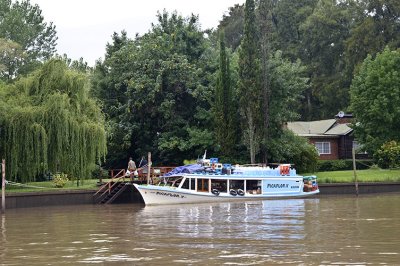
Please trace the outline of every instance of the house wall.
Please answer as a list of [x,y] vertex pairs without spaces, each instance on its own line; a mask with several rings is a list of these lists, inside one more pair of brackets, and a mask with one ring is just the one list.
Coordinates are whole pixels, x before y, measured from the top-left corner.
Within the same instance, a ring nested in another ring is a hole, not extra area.
[[354,137],[347,135],[343,136],[340,136],[339,141],[339,159],[352,159],[352,149],[353,145]]
[[[352,152],[354,137],[351,135],[353,134],[349,134],[345,136],[340,136],[339,141],[339,159],[352,159]],[[368,153],[356,153],[355,158],[360,160],[371,159],[371,158]]]
[[331,153],[329,154],[320,154],[319,157],[320,160],[334,160],[339,159],[339,148],[338,139],[336,138],[310,138],[309,141],[311,144],[315,145],[315,142],[330,142],[331,149]]

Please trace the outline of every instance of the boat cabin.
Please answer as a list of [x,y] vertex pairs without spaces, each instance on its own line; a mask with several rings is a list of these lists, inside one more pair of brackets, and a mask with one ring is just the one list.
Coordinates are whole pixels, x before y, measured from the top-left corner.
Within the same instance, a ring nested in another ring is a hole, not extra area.
[[225,194],[234,196],[239,195],[258,195],[274,193],[296,193],[300,191],[308,192],[316,190],[318,188],[315,176],[303,177],[299,176],[295,177],[276,177],[272,176],[268,177],[259,177],[253,176],[241,177],[233,175],[211,175],[187,174],[186,175],[170,177],[167,185],[182,191],[202,193],[212,193],[215,195]]

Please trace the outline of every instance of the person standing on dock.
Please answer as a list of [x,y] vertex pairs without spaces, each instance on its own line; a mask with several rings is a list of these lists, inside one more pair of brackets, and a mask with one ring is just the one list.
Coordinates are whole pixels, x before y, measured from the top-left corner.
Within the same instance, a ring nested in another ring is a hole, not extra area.
[[130,177],[131,181],[133,181],[133,177],[137,177],[138,175],[137,168],[135,163],[132,158],[131,156],[129,159],[128,166],[128,170],[130,173]]

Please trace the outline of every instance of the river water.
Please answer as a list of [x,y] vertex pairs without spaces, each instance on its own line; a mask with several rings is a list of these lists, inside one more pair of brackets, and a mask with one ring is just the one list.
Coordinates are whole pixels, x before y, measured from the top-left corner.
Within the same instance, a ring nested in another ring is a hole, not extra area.
[[108,205],[92,205],[19,209],[11,209],[1,216],[0,252],[0,265],[87,265],[91,264],[106,265],[275,265],[279,264],[292,265],[400,265],[400,194],[364,196],[324,197],[309,199],[271,200],[212,204],[156,206],[148,207],[138,204]]

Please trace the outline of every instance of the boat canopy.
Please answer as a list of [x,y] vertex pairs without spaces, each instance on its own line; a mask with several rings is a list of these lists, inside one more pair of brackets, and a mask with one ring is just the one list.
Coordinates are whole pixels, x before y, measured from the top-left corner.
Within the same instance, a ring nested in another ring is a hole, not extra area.
[[163,177],[176,176],[174,175],[184,174],[182,173],[190,174],[203,169],[205,168],[202,165],[198,164],[191,164],[189,165],[180,166],[175,168],[171,171],[165,174]]

